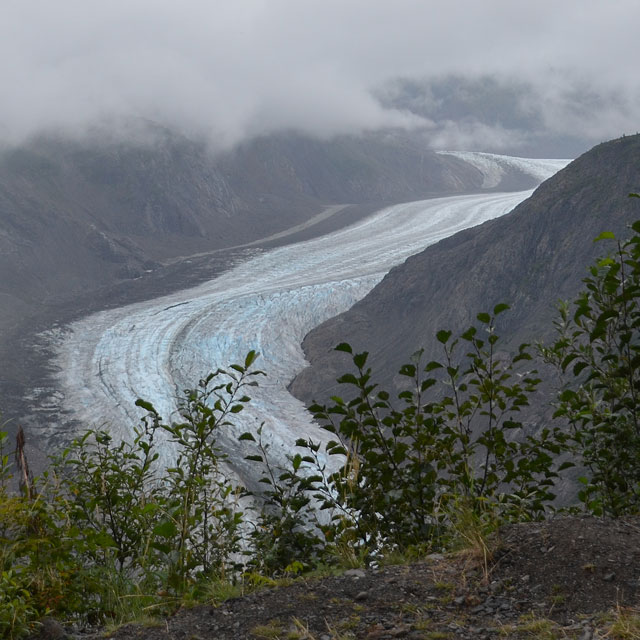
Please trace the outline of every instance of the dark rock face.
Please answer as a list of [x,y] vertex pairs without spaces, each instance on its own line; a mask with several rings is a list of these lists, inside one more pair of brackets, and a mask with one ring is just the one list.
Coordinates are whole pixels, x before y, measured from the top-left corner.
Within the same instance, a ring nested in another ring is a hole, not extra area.
[[[588,266],[612,246],[592,241],[602,230],[609,230],[624,238],[628,223],[640,217],[640,200],[628,198],[628,193],[640,190],[640,136],[630,136],[597,146],[540,186],[531,198],[520,205],[509,215],[462,232],[428,248],[391,271],[380,284],[350,310],[315,329],[306,337],[303,346],[311,366],[301,373],[291,385],[292,393],[304,401],[324,400],[337,392],[336,377],[346,371],[350,363],[346,355],[332,351],[339,342],[347,341],[357,350],[368,350],[376,378],[386,388],[393,388],[398,367],[423,346],[427,360],[442,356],[434,334],[443,327],[459,333],[470,325],[479,311],[490,311],[497,303],[507,302],[512,310],[502,315],[497,330],[507,348],[552,337],[556,303],[561,299],[572,299],[580,289]],[[527,419],[537,422],[545,410],[536,406]]]

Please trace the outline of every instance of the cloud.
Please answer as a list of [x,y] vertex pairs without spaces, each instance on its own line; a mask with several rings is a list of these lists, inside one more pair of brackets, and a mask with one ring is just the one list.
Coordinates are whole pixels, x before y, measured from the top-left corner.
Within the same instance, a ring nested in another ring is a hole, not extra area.
[[428,135],[428,142],[434,149],[455,150],[466,150],[487,149],[493,152],[510,151],[528,142],[524,133],[519,130],[510,130],[498,125],[492,126],[476,120],[466,120],[459,122],[447,120],[439,123],[437,128]]
[[[604,3],[598,0],[575,0],[517,3],[507,0],[451,0],[447,2],[415,0],[244,0],[235,3],[209,0],[111,0],[107,3],[93,0],[26,0],[4,3],[0,24],[0,81],[4,92],[0,105],[0,138],[15,142],[46,128],[80,134],[97,123],[143,117],[205,137],[220,149],[252,136],[290,128],[321,137],[392,127],[432,127],[428,113],[417,114],[379,101],[377,91],[396,77],[433,79],[451,74],[505,78],[533,87],[534,108],[540,113],[545,127],[585,131],[594,136],[609,137],[636,129],[640,114],[640,77],[637,73],[639,6],[636,0]],[[505,128],[479,123],[474,127],[480,139],[493,129],[498,140]],[[590,104],[575,102],[584,94],[594,97]],[[456,129],[443,121],[440,131]]]

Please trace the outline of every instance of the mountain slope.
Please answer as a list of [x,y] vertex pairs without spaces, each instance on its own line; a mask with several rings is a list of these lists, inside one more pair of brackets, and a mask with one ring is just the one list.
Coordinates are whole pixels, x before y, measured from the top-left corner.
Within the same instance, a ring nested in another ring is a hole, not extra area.
[[441,353],[434,336],[439,329],[465,330],[479,311],[491,310],[498,302],[507,302],[513,309],[501,317],[498,334],[505,339],[505,347],[514,348],[521,342],[531,342],[551,335],[556,301],[573,297],[580,288],[587,266],[606,249],[601,243],[593,244],[593,238],[605,229],[624,236],[626,224],[640,216],[638,200],[628,198],[628,193],[640,189],[640,136],[632,136],[599,145],[575,161],[540,186],[531,197],[506,216],[460,233],[428,248],[391,271],[377,287],[347,312],[325,323],[308,334],[303,345],[310,366],[297,377],[289,389],[302,400],[325,399],[337,392],[335,378],[348,368],[348,358],[332,349],[338,342],[349,341],[357,350],[369,350],[374,371],[384,386],[392,387],[397,369],[420,347],[425,347],[426,359],[439,358]]

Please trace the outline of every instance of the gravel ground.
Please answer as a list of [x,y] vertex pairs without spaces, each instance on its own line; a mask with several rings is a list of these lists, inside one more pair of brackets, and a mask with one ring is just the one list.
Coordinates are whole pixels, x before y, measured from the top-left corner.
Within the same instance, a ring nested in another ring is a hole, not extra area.
[[[488,542],[492,555],[486,564],[480,549],[445,555],[433,554],[416,563],[375,569],[352,569],[337,577],[298,579],[285,586],[264,589],[212,606],[186,608],[152,626],[126,625],[106,636],[115,640],[223,640],[264,639],[279,640],[415,639],[570,638],[582,640],[601,638],[640,638],[640,518],[611,521],[592,518],[559,518],[541,523],[528,523],[508,527]],[[76,638],[88,638],[88,634],[77,633]]]

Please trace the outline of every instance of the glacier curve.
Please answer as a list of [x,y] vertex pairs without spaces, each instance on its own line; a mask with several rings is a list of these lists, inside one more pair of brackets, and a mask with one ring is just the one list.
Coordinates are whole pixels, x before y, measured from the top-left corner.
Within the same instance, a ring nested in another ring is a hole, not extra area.
[[[166,421],[176,417],[177,400],[184,388],[191,388],[210,371],[241,361],[251,348],[261,353],[258,366],[267,373],[259,388],[251,389],[252,401],[218,442],[231,458],[230,466],[242,482],[252,485],[251,470],[243,461],[243,449],[236,436],[248,429],[254,430],[263,422],[275,461],[284,461],[299,436],[322,440],[323,432],[313,423],[303,405],[289,394],[286,386],[306,364],[300,344],[305,335],[318,324],[348,309],[374,287],[390,268],[433,243],[463,229],[507,213],[533,191],[445,197],[396,205],[385,209],[356,224],[320,238],[267,251],[198,286],[155,299],[93,314],[70,324],[56,348],[57,386],[63,395],[62,410],[85,426],[107,428],[118,438],[128,438],[143,413],[134,404],[138,397],[151,401]],[[546,161],[549,175],[565,166],[567,161]],[[167,465],[172,461],[172,451],[165,442],[162,458]],[[532,161],[532,170],[539,171],[540,161]]]

